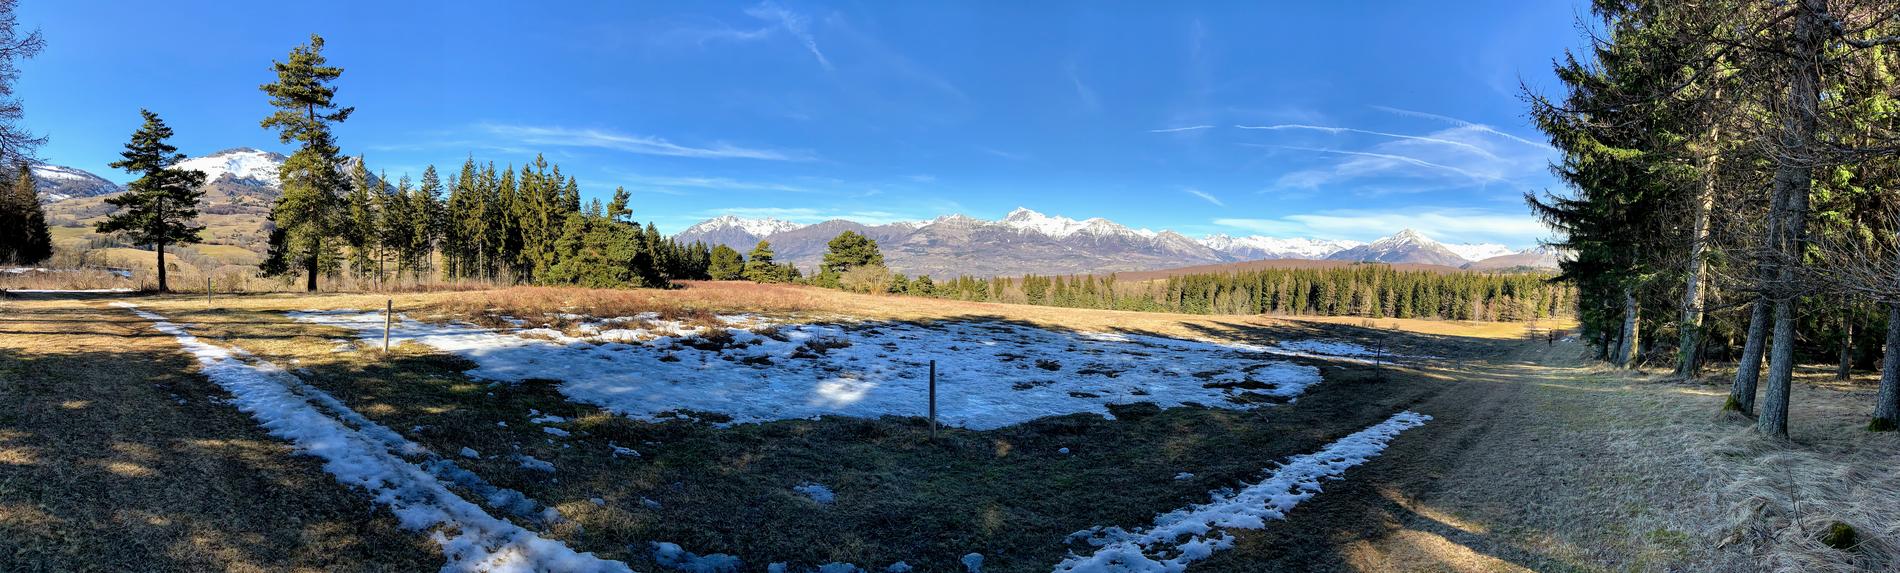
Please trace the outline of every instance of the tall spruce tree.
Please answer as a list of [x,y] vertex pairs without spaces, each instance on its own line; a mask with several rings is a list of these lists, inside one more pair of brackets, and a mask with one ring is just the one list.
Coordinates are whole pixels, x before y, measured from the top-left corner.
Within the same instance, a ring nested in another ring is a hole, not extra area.
[[28,165],[23,162],[17,164],[17,173],[10,187],[0,188],[0,261],[22,264],[35,264],[51,256],[52,244],[50,235],[38,197],[36,182]]
[[260,86],[277,110],[260,123],[263,128],[277,130],[281,143],[297,143],[299,147],[279,168],[282,194],[270,213],[274,228],[265,272],[288,273],[294,264],[306,276],[306,291],[316,292],[318,277],[335,257],[335,244],[343,219],[341,195],[348,186],[338,169],[340,153],[331,126],[347,120],[354,108],[337,106],[334,99],[336,89],[330,85],[344,70],[330,65],[322,54],[324,39],[313,33],[309,43],[293,48],[284,62],[272,62],[278,81]]
[[96,225],[97,231],[103,233],[123,232],[132,243],[151,246],[156,253],[158,291],[169,291],[166,246],[199,242],[201,228],[192,225],[198,214],[197,207],[206,175],[201,171],[179,169],[174,166],[186,157],[166,141],[174,134],[158,115],[148,110],[141,110],[143,124],[134,132],[121,155],[122,160],[109,164],[114,168],[125,170],[139,177],[127,185],[126,193],[107,198],[106,202],[120,209]]

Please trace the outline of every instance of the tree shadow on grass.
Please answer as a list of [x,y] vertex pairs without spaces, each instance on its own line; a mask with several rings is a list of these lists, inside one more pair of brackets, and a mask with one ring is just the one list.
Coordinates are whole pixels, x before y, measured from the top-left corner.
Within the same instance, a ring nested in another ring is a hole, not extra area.
[[[437,569],[442,557],[424,535],[399,529],[393,517],[376,511],[362,494],[338,483],[313,458],[294,456],[289,446],[265,433],[251,418],[225,403],[230,396],[195,373],[196,364],[165,336],[118,318],[122,310],[33,309],[6,317],[21,333],[0,335],[0,541],[0,571],[196,571],[229,569],[399,571]],[[56,329],[36,318],[59,321]]]

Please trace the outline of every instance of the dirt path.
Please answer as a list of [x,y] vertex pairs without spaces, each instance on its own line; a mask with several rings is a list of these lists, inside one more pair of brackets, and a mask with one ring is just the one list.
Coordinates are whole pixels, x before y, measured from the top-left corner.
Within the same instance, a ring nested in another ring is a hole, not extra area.
[[337,483],[311,458],[293,456],[288,445],[267,435],[249,416],[219,402],[226,395],[195,373],[196,367],[171,337],[155,333],[147,322],[97,301],[0,301],[0,571],[280,571],[289,570],[410,571],[439,569],[442,557],[424,535],[399,530],[387,512],[378,512],[364,496]]

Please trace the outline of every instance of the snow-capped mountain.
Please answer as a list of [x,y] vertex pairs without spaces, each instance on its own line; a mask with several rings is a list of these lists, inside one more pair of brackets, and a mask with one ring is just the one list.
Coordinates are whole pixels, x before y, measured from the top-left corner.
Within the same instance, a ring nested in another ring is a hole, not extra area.
[[1504,245],[1493,243],[1472,243],[1446,244],[1440,243],[1446,248],[1467,261],[1479,261],[1495,257],[1513,254],[1517,252]]
[[877,239],[890,267],[909,274],[992,276],[1033,274],[1076,274],[1147,270],[1270,259],[1322,259],[1430,264],[1459,267],[1498,255],[1515,255],[1499,244],[1444,245],[1410,229],[1368,244],[1345,240],[1214,235],[1196,240],[1168,230],[1134,229],[1100,217],[1080,220],[1018,208],[995,222],[953,213],[930,220],[871,225],[839,219],[806,226],[773,219],[744,219],[728,215],[698,223],[675,237],[679,240],[723,244],[744,252],[761,240],[770,242],[778,259],[793,262],[808,269],[816,266],[833,237],[847,230]]
[[1079,233],[1096,236],[1108,236],[1128,234],[1150,238],[1156,237],[1159,233],[1146,229],[1132,229],[1103,218],[1092,218],[1080,221],[1066,217],[1046,215],[1026,208],[1018,207],[996,223],[1004,226],[1040,234],[1053,238],[1062,239]]
[[1561,261],[1571,257],[1570,253],[1562,249],[1546,246],[1540,246],[1528,249],[1475,261],[1464,267],[1469,270],[1490,271],[1531,268],[1538,269],[1557,269]]
[[1276,259],[1323,259],[1340,251],[1359,246],[1364,243],[1347,240],[1292,238],[1279,238],[1255,235],[1242,237],[1235,237],[1223,234],[1215,234],[1200,239],[1199,243],[1215,250],[1243,260]]
[[274,186],[279,185],[279,170],[286,158],[280,154],[249,148],[231,148],[204,156],[189,158],[177,164],[177,168],[205,172],[207,183],[214,183],[227,177],[237,182]]
[[77,198],[100,196],[121,191],[120,186],[87,171],[69,167],[43,164],[35,164],[29,168],[34,178],[40,203],[47,204]]
[[689,228],[685,232],[689,233],[702,232],[710,232],[728,229],[735,229],[756,236],[764,236],[795,229],[804,226],[799,224],[774,218],[746,219],[730,215],[726,215],[704,221]]
[[1341,251],[1327,257],[1327,259],[1359,262],[1422,263],[1459,267],[1471,262],[1444,245],[1412,229],[1405,229],[1393,235],[1379,239],[1371,243]]

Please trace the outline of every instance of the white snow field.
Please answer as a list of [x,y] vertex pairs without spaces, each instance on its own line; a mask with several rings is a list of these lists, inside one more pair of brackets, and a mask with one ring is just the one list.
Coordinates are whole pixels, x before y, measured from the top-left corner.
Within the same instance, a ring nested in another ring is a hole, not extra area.
[[[515,491],[495,488],[443,458],[356,413],[334,397],[308,385],[282,369],[240,350],[206,343],[157,314],[139,309],[135,304],[116,301],[115,305],[151,321],[157,331],[174,336],[182,347],[197,359],[205,376],[236,397],[232,402],[275,436],[293,443],[298,451],[324,460],[324,468],[340,482],[367,490],[377,504],[388,506],[404,527],[414,529],[437,528],[432,536],[449,558],[442,571],[530,572],[534,571],[631,572],[626,564],[599,559],[590,553],[578,553],[559,541],[546,539],[507,520],[496,517],[448,489],[448,482],[466,486],[495,508],[552,521],[560,518],[550,507],[534,515],[536,504]],[[423,459],[421,465],[408,459]]]
[[[777,324],[752,316],[723,317],[724,328],[690,327],[644,315],[587,322],[576,328],[578,338],[545,327],[509,333],[461,323],[433,324],[402,318],[391,332],[392,343],[415,342],[474,361],[470,376],[502,382],[543,379],[560,381],[559,390],[571,399],[637,419],[654,420],[670,414],[715,413],[739,423],[835,416],[925,415],[927,408],[928,360],[937,360],[939,418],[946,423],[973,429],[994,429],[1044,417],[1083,412],[1109,416],[1108,404],[1146,402],[1174,408],[1188,403],[1239,409],[1292,400],[1322,379],[1316,367],[1269,359],[1268,354],[1286,354],[1352,361],[1358,359],[1271,347],[1112,333],[1065,332],[998,322],[940,322],[927,326],[908,323]],[[310,311],[289,313],[294,320],[350,328],[365,340],[381,338],[385,319],[380,312]]]
[[1083,540],[1098,548],[1090,555],[1071,555],[1053,569],[1058,573],[1178,573],[1185,570],[1188,563],[1210,557],[1214,551],[1232,547],[1234,539],[1225,529],[1263,529],[1267,520],[1283,520],[1287,511],[1321,491],[1321,480],[1336,479],[1348,469],[1379,455],[1393,438],[1403,431],[1423,424],[1432,417],[1405,410],[1375,425],[1333,442],[1318,452],[1293,457],[1270,471],[1263,481],[1237,489],[1213,492],[1211,501],[1157,516],[1151,527],[1130,531],[1115,527],[1098,527],[1076,532],[1070,539]]

